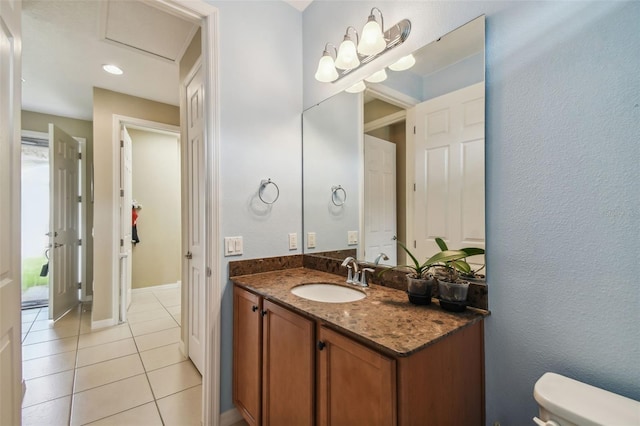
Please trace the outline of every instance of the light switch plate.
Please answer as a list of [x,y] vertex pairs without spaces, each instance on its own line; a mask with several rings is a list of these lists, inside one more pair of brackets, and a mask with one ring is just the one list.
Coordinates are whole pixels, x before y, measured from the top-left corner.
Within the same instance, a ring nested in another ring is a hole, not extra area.
[[224,256],[233,256],[242,255],[243,251],[243,239],[240,235],[235,237],[224,237]]
[[348,245],[354,245],[358,243],[358,231],[348,231]]
[[288,236],[289,246],[289,250],[296,250],[297,248],[297,233],[289,233]]
[[307,237],[307,248],[315,248],[316,246],[316,233],[314,232],[308,232]]

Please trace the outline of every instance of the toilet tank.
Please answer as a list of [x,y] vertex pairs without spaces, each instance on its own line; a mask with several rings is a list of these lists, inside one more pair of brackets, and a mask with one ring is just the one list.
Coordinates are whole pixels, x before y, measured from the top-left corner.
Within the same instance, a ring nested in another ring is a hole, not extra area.
[[600,426],[604,425],[621,426],[640,426],[640,402],[610,392],[572,379],[555,373],[545,373],[536,383],[534,387],[534,396],[540,408],[540,420],[545,421],[554,421],[563,426]]

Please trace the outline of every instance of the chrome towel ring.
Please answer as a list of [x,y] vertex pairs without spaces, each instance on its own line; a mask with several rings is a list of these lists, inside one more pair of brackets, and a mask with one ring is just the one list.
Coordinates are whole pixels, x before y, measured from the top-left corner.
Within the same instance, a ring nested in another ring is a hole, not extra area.
[[333,204],[337,206],[341,206],[345,203],[347,198],[347,194],[345,190],[341,185],[336,185],[338,186],[332,186],[331,189],[332,194],[331,196],[331,200]]
[[[274,182],[269,178],[266,180],[262,180],[259,188],[258,195],[261,201],[266,204],[270,205],[275,203],[279,197],[279,188],[275,182]],[[276,194],[272,201],[266,201],[263,197],[263,193],[264,189],[269,185],[273,185],[275,187],[276,193]]]

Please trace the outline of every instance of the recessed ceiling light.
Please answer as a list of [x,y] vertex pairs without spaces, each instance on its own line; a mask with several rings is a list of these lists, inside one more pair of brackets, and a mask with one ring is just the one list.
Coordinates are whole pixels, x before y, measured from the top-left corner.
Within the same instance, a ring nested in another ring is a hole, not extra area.
[[106,64],[102,66],[103,70],[111,74],[117,75],[121,75],[123,74],[123,70],[117,66],[115,65],[110,64]]

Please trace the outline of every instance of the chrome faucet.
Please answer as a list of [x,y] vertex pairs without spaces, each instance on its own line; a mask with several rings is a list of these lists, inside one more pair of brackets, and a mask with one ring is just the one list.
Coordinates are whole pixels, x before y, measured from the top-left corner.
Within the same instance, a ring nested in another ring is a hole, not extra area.
[[360,269],[360,266],[355,258],[351,257],[348,257],[343,261],[342,266],[348,267],[347,283],[363,287],[368,287],[367,276],[367,272],[371,273],[375,272],[373,268],[364,268]]
[[[348,269],[347,283],[355,284],[359,282],[359,266],[355,258],[348,256],[343,262],[341,266],[346,266]],[[351,263],[353,266],[348,265]]]
[[385,260],[389,260],[389,258],[385,253],[381,252],[380,252],[374,261],[374,265],[377,266],[379,263],[381,259],[387,261]]

